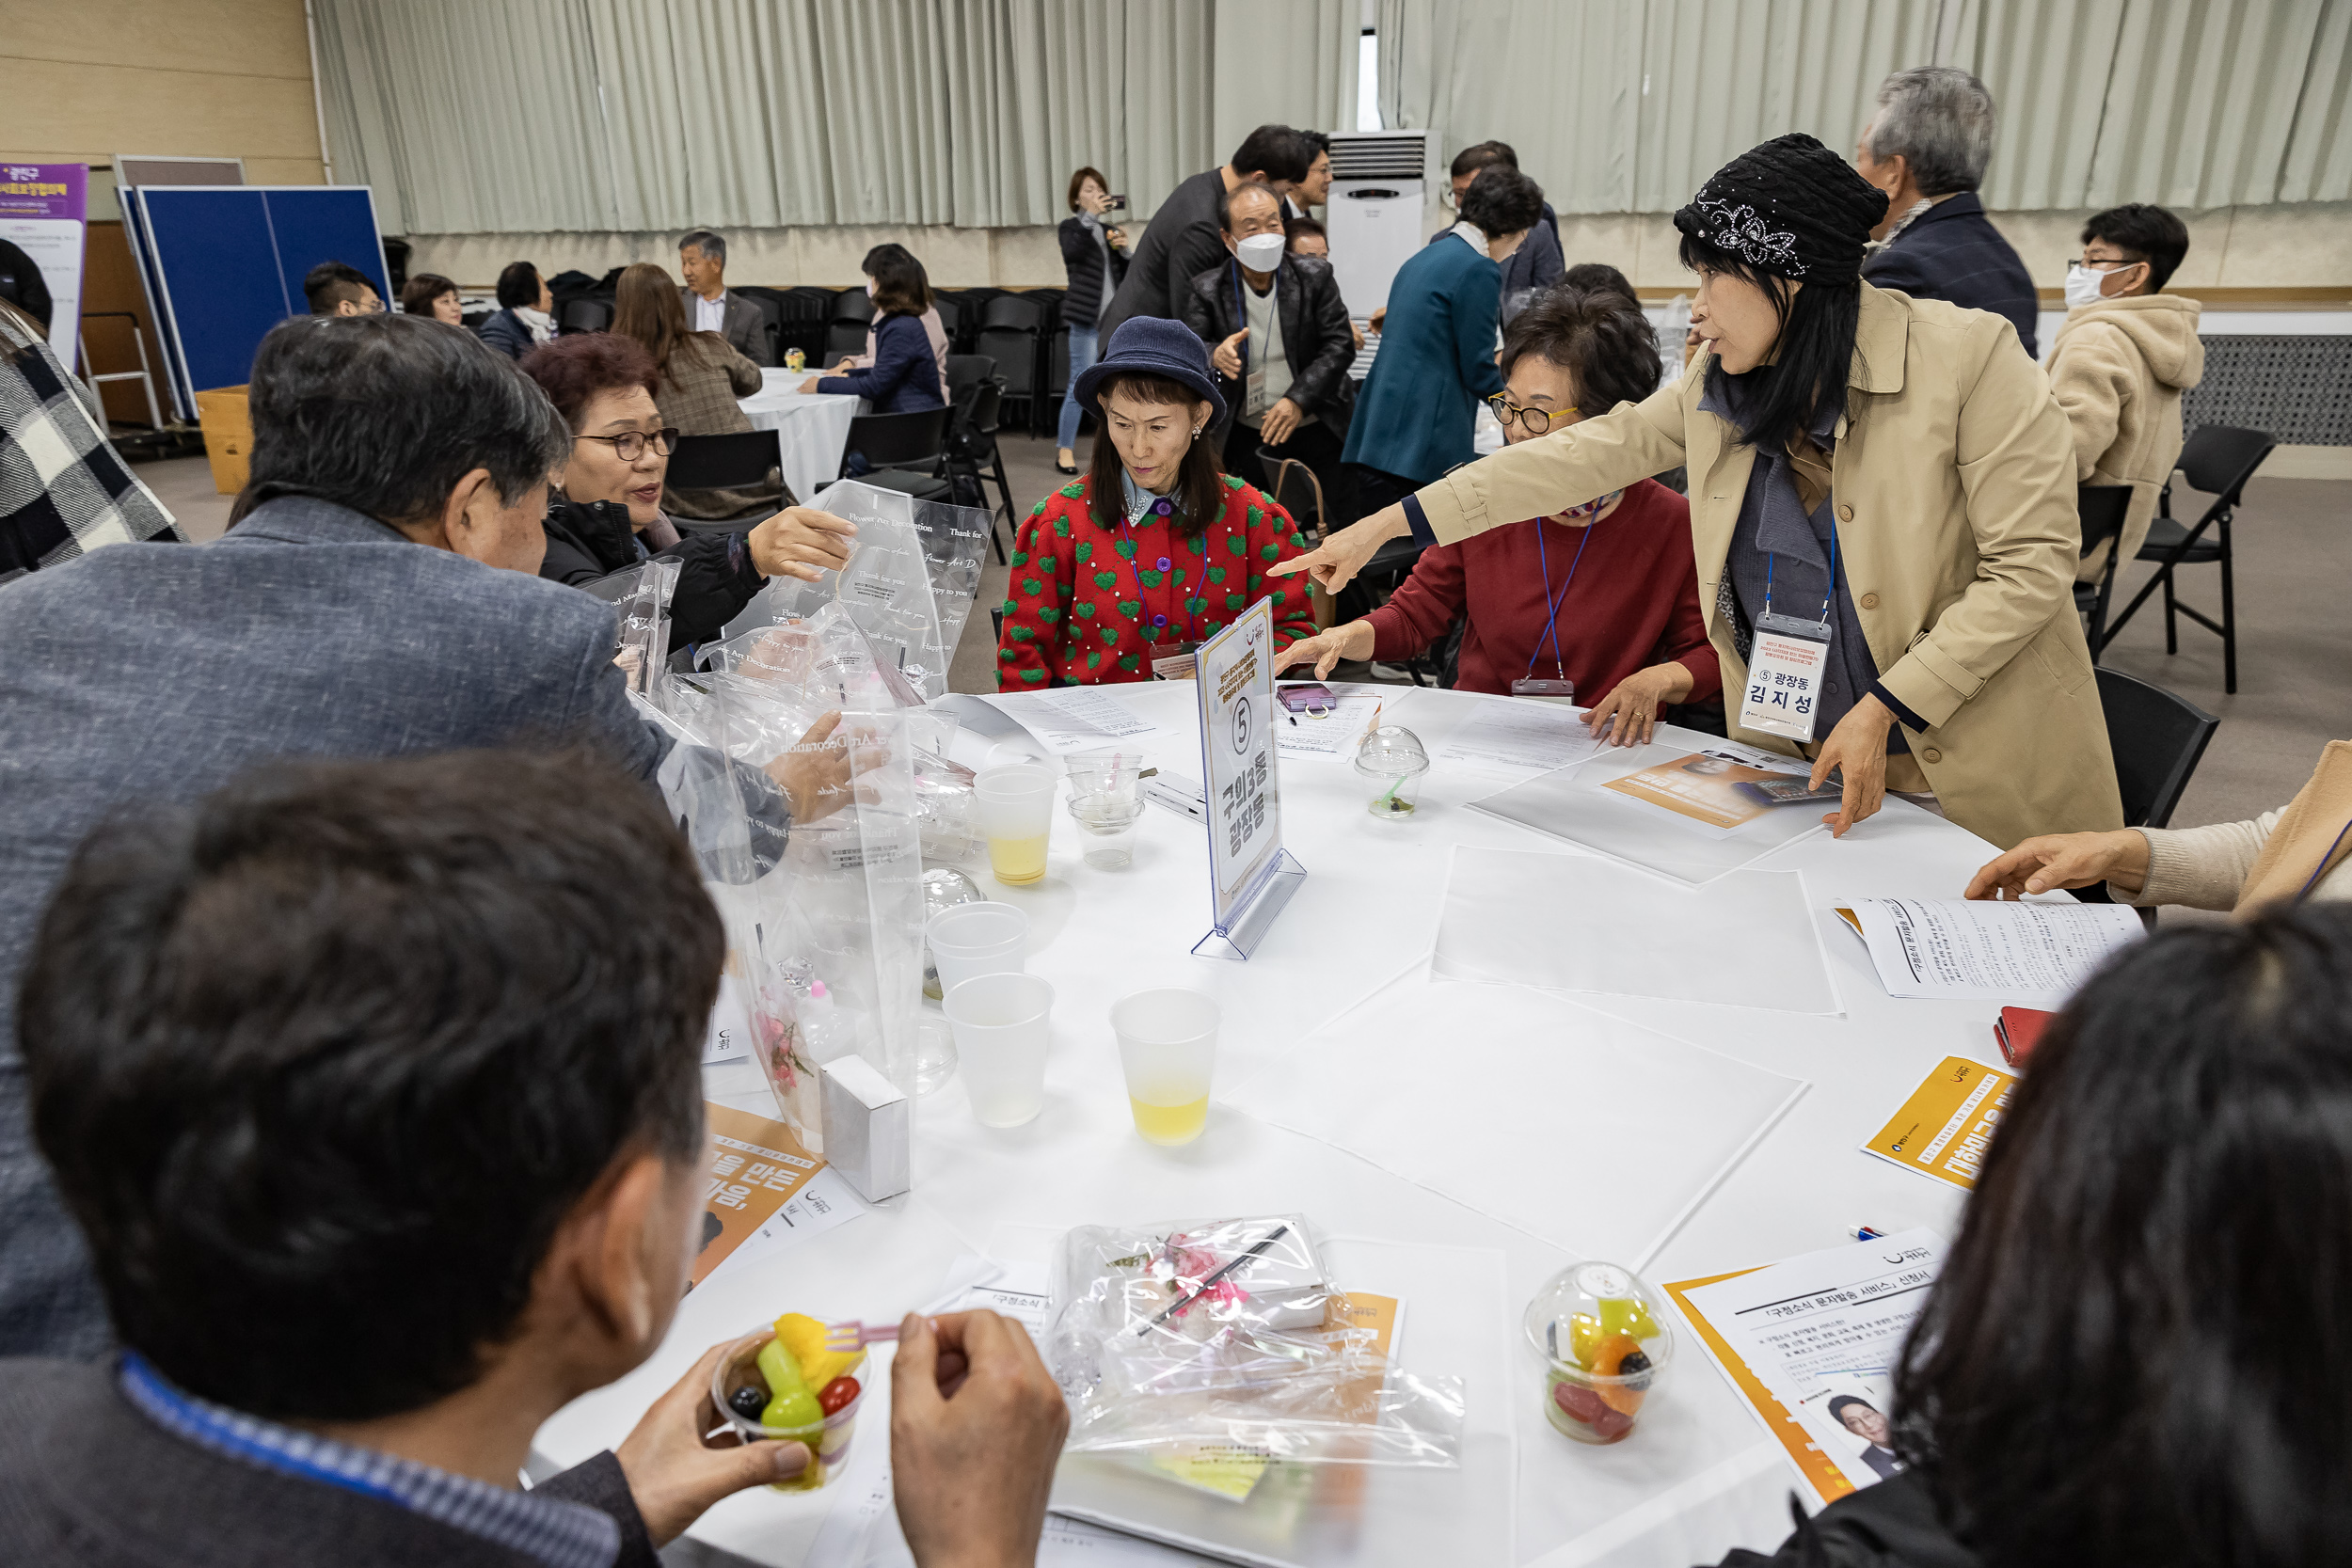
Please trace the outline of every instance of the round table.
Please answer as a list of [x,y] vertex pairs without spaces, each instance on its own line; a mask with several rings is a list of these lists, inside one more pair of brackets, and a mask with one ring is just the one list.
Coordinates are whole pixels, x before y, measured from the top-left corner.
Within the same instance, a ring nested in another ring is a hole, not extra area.
[[839,475],[851,419],[865,409],[865,400],[851,394],[803,393],[797,389],[816,370],[794,372],[776,367],[765,367],[761,390],[738,402],[755,429],[778,432],[783,477],[795,499],[803,502]]
[[[777,1256],[718,1274],[688,1297],[667,1339],[644,1369],[561,1411],[537,1436],[539,1461],[568,1465],[613,1444],[704,1348],[788,1310],[886,1322],[934,1300],[957,1255],[1026,1245],[1073,1225],[1304,1212],[1334,1235],[1499,1253],[1502,1278],[1490,1329],[1505,1368],[1501,1411],[1478,1408],[1494,1392],[1472,1382],[1470,1418],[1507,1432],[1515,1448],[1510,1563],[1699,1563],[1738,1544],[1768,1549],[1787,1534],[1793,1472],[1688,1332],[1632,1437],[1612,1448],[1582,1448],[1551,1432],[1539,1414],[1539,1375],[1519,1343],[1519,1313],[1541,1283],[1571,1259],[1574,1205],[1607,1194],[1563,1194],[1561,1236],[1534,1236],[1329,1146],[1216,1104],[1201,1139],[1174,1150],[1147,1145],[1134,1132],[1106,1014],[1116,997],[1153,985],[1185,985],[1215,994],[1224,1008],[1214,1094],[1219,1101],[1317,1029],[1391,984],[1423,984],[1454,845],[1573,856],[1575,846],[1468,809],[1469,803],[1532,774],[1438,763],[1425,779],[1420,812],[1403,824],[1376,820],[1346,759],[1284,759],[1278,768],[1283,841],[1310,873],[1249,962],[1193,958],[1188,950],[1210,925],[1204,830],[1168,810],[1147,807],[1130,869],[1088,868],[1059,805],[1044,881],[1008,889],[973,866],[985,895],[1024,907],[1033,921],[1028,969],[1057,988],[1045,1111],[1028,1126],[996,1131],[976,1124],[957,1081],[917,1103],[914,1192]],[[1891,1000],[1831,906],[1859,896],[1955,897],[1993,847],[1930,813],[1894,800],[1839,842],[1819,833],[1783,847],[1759,867],[1801,870],[1845,1014],[1819,1016],[1647,997],[1580,994],[1573,1003],[1809,1085],[1665,1241],[1645,1271],[1654,1283],[1716,1275],[1841,1243],[1851,1227],[1954,1228],[1961,1195],[1862,1152],[1860,1147],[1947,1054],[1997,1063],[1992,1004]],[[763,1563],[802,1563],[836,1488],[808,1497],[750,1493],[722,1503],[695,1528],[702,1541]],[[1192,686],[1164,683],[1107,689],[1159,730],[1134,741],[1172,772],[1200,776]],[[1411,726],[1435,753],[1477,703],[1493,698],[1387,688],[1385,721]],[[1661,929],[1696,966],[1737,963],[1732,944]],[[1400,1095],[1492,1093],[1445,1077],[1443,1040],[1431,1041],[1436,1071]],[[1661,758],[1706,745],[1708,737],[1661,727]],[[859,1443],[883,1436],[870,1396]],[[1401,1358],[1417,1364],[1409,1299]],[[773,1115],[759,1096],[735,1102]]]

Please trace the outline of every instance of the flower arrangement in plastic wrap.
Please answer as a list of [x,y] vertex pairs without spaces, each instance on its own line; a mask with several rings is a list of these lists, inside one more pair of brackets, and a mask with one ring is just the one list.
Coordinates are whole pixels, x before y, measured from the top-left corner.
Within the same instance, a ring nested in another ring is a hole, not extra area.
[[1247,1455],[1267,1461],[1448,1467],[1459,1465],[1465,1395],[1457,1379],[1423,1380],[1391,1361],[1351,1314],[1347,1294],[1324,1267],[1319,1237],[1300,1216],[1265,1216],[1165,1225],[1080,1227],[1064,1236],[1054,1262],[1054,1311],[1044,1353],[1072,1406],[1070,1451]]

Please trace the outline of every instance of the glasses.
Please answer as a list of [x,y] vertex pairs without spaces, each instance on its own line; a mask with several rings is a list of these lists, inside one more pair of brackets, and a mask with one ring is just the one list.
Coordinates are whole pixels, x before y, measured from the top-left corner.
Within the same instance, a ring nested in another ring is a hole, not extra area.
[[614,436],[575,436],[574,440],[593,440],[612,444],[618,459],[624,462],[634,462],[644,455],[649,443],[658,455],[667,456],[674,451],[680,433],[676,428],[662,429],[650,435],[639,432],[627,432]]
[[2117,257],[2098,258],[2085,256],[2072,259],[2068,265],[2089,269],[2117,268],[2141,264],[2137,260]]
[[1501,423],[1506,427],[1516,419],[1533,435],[1545,435],[1555,421],[1579,411],[1572,405],[1551,411],[1510,405],[1502,395],[1493,395],[1484,400]]

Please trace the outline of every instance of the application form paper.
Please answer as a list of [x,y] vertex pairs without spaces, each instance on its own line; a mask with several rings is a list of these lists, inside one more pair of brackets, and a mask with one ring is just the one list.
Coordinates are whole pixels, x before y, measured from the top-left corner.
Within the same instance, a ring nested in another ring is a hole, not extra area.
[[1041,744],[1057,754],[1104,747],[1125,737],[1152,733],[1156,727],[1117,698],[1096,688],[1065,688],[1060,689],[991,694],[982,699],[1021,723]]
[[1352,761],[1381,699],[1371,695],[1341,695],[1335,690],[1338,701],[1331,711],[1319,717],[1284,711],[1282,717],[1290,721],[1275,725],[1278,749],[1283,756],[1328,756]]
[[1854,923],[1890,997],[1983,1000],[2054,1010],[2112,955],[2142,940],[2146,931],[2136,909],[2098,904],[1881,898],[1858,901],[1851,906]]
[[1922,1227],[1809,1254],[1752,1271],[1667,1285],[1666,1289],[1726,1378],[1788,1455],[1821,1504],[1898,1472],[1883,1419],[1891,1410],[1891,1373],[1908,1332],[1940,1270],[1946,1245],[1936,1233]]
[[1602,748],[1582,721],[1583,709],[1525,699],[1488,698],[1479,703],[1471,714],[1438,749],[1436,760],[1479,766],[1549,770],[1586,761]]

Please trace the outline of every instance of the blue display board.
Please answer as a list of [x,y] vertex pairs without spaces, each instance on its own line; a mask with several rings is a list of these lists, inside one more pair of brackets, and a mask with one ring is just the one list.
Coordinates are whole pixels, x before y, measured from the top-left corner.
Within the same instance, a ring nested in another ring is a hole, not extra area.
[[195,391],[247,382],[255,351],[267,331],[284,318],[307,312],[302,279],[319,261],[340,260],[366,274],[388,303],[391,295],[369,188],[350,186],[235,187],[152,186],[125,191],[127,226],[164,344],[173,403],[183,419],[195,419]]

